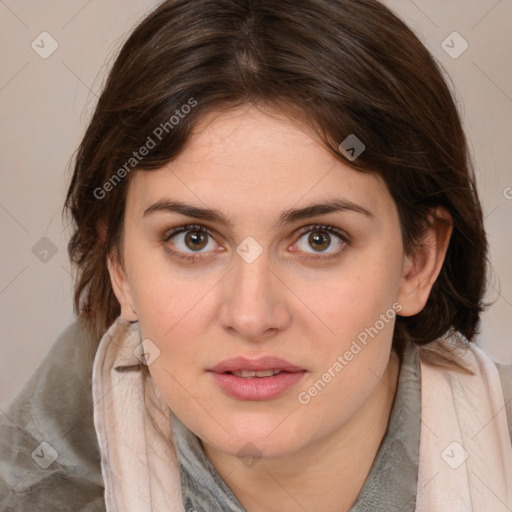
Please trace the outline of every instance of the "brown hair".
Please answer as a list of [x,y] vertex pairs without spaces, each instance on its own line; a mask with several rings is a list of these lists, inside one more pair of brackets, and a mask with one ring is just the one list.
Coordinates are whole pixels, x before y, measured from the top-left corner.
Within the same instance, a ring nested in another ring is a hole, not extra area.
[[[72,214],[75,229],[69,244],[70,259],[76,264],[75,311],[84,318],[98,340],[121,312],[113,292],[106,263],[107,255],[119,249],[126,195],[133,169],[150,170],[163,166],[183,150],[195,125],[205,113],[248,103],[263,103],[288,114],[310,127],[331,152],[356,170],[382,176],[398,208],[405,252],[411,255],[435,207],[444,207],[453,217],[453,231],[445,262],[424,309],[413,317],[397,317],[393,343],[400,356],[407,342],[424,345],[452,332],[472,342],[478,329],[486,278],[487,244],[471,160],[457,108],[438,64],[412,31],[386,7],[374,0],[167,0],[139,24],[125,42],[111,70],[93,116],[76,155],[74,171],[64,207]],[[337,146],[350,134],[355,134],[367,148],[355,161],[350,162]],[[151,138],[155,145],[145,157],[133,156]],[[439,355],[438,362],[450,363],[450,358]]]

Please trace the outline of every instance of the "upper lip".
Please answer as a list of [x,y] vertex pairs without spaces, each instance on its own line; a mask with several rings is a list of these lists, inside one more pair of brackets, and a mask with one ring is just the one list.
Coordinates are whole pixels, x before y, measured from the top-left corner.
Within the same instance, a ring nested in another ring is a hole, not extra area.
[[221,373],[245,370],[261,371],[270,369],[291,372],[295,372],[304,371],[305,369],[280,358],[273,356],[267,356],[254,359],[239,356],[227,359],[222,361],[208,371],[217,373]]

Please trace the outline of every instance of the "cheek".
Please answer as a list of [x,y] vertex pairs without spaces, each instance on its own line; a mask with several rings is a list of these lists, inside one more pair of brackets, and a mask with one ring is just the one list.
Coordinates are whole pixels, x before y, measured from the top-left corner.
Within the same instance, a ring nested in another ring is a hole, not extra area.
[[313,298],[320,318],[329,329],[324,330],[325,334],[319,336],[318,331],[310,330],[310,338],[315,342],[311,352],[311,359],[316,362],[315,369],[298,391],[297,398],[301,412],[309,418],[315,418],[314,422],[305,421],[303,436],[315,436],[338,427],[348,421],[361,408],[378,386],[389,360],[396,314],[400,308],[395,303],[396,278],[393,282],[392,275],[380,271],[372,273],[368,271],[348,279],[326,285],[322,293]]
[[180,268],[177,264],[170,261],[162,248],[157,250],[145,250],[141,249],[132,253],[128,270],[131,276],[131,287],[142,333],[144,337],[159,340],[165,340],[173,337],[175,332],[182,330],[190,330],[190,337],[194,336],[194,330],[200,329],[198,324],[189,321],[199,310],[204,314],[203,308],[208,307],[209,300],[208,293],[214,287],[220,276],[211,272],[193,272],[186,268]]
[[[314,315],[309,315],[310,320],[315,316],[321,320],[321,330],[326,333],[320,337],[330,343],[337,338],[336,349],[340,349],[348,341],[377,323],[377,328],[389,337],[392,332],[390,318],[394,318],[395,308],[392,308],[398,294],[400,278],[400,261],[392,254],[375,251],[358,260],[352,259],[335,271],[316,276],[314,287],[312,279],[296,280],[294,291],[308,306]],[[384,327],[381,320],[382,314],[387,315]]]
[[364,388],[367,376],[370,370],[378,374],[387,362],[391,345],[396,314],[399,310],[395,297],[396,285],[384,274],[367,272],[363,275],[356,275],[350,279],[327,283],[322,288],[322,292],[309,297],[317,317],[321,319],[324,329],[318,329],[318,322],[310,322],[304,329],[309,334],[308,338],[315,343],[309,347],[317,363],[316,370],[310,380],[321,378],[327,382],[334,382],[328,387],[335,388],[339,385],[347,389]]

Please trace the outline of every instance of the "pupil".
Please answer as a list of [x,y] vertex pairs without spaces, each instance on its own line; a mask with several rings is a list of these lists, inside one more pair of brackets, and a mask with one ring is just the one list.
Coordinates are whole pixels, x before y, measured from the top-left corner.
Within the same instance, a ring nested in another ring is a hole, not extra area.
[[192,249],[201,249],[205,246],[207,241],[205,234],[197,231],[191,231],[193,232],[188,232],[186,236],[185,241],[188,247]]
[[328,248],[330,244],[330,237],[324,232],[320,231],[316,231],[311,233],[309,237],[309,241],[313,248],[320,250],[324,250]]

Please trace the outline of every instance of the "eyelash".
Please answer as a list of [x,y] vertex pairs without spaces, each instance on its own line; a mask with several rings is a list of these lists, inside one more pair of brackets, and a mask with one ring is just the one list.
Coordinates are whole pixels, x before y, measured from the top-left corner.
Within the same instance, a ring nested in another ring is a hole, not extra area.
[[[333,226],[319,224],[305,226],[300,228],[297,234],[297,240],[301,238],[305,234],[316,231],[323,231],[335,234],[340,239],[343,244],[340,250],[325,256],[319,254],[308,257],[314,260],[322,260],[324,261],[339,258],[344,250],[345,246],[349,244],[349,238],[344,232]],[[199,225],[187,225],[174,228],[170,231],[166,232],[161,242],[166,243],[175,235],[184,232],[195,231],[206,234],[215,240],[215,237],[211,231],[203,226]],[[205,260],[212,256],[203,256],[202,253],[192,254],[188,254],[172,249],[167,246],[165,249],[171,256],[176,257],[188,263],[194,263],[199,260]]]

